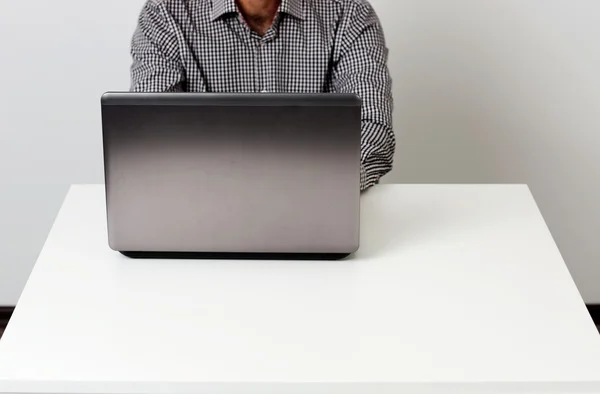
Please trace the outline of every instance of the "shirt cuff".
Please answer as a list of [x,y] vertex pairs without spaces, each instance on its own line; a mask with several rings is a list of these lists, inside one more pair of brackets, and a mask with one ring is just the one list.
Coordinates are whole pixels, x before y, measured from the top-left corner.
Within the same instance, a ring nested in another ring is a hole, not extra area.
[[363,164],[361,164],[360,169],[360,191],[364,191],[373,186],[379,183],[379,177],[377,173],[368,173]]

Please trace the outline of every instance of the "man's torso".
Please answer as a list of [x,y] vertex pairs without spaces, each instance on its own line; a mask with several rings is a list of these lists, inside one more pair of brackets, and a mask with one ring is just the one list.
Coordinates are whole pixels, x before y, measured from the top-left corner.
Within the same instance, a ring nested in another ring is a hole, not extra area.
[[236,10],[234,0],[157,0],[167,14],[169,25],[176,33],[178,50],[185,75],[184,90],[192,92],[278,92],[311,93],[332,91],[333,67],[344,45],[342,31],[353,8],[361,0],[288,0],[283,2],[271,28],[262,37],[250,29]]

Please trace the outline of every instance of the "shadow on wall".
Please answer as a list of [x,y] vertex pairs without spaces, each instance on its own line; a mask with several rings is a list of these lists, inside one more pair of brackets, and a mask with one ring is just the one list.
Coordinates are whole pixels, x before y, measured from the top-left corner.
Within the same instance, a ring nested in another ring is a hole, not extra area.
[[[404,0],[391,4],[385,0],[371,0],[383,23],[390,52],[390,68],[394,83],[395,111],[395,129],[398,135],[398,147],[395,169],[385,182],[433,183],[527,183],[544,180],[537,171],[556,165],[555,159],[563,155],[566,140],[573,140],[571,127],[576,119],[595,119],[592,102],[575,93],[593,94],[600,100],[598,93],[577,64],[583,53],[574,53],[577,46],[547,29],[557,16],[533,14],[531,6],[517,2],[459,0],[455,2],[436,0],[421,2]],[[566,1],[564,7],[573,8]]]

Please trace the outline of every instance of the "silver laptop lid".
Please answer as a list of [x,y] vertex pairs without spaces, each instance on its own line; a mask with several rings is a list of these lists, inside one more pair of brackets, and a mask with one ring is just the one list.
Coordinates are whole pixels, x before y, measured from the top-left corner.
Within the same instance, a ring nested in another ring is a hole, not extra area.
[[227,94],[181,93],[106,93],[102,98],[102,115],[109,244],[114,250],[125,252],[173,252],[350,254],[359,247],[360,158],[361,101],[354,95],[322,94]]

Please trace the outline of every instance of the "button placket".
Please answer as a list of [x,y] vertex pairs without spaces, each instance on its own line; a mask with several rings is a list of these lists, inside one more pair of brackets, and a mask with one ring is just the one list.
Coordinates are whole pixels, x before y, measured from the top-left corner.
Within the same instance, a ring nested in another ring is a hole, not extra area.
[[263,39],[259,39],[255,47],[255,91],[260,92],[265,92],[264,80],[263,59],[263,55],[264,47],[265,43]]

